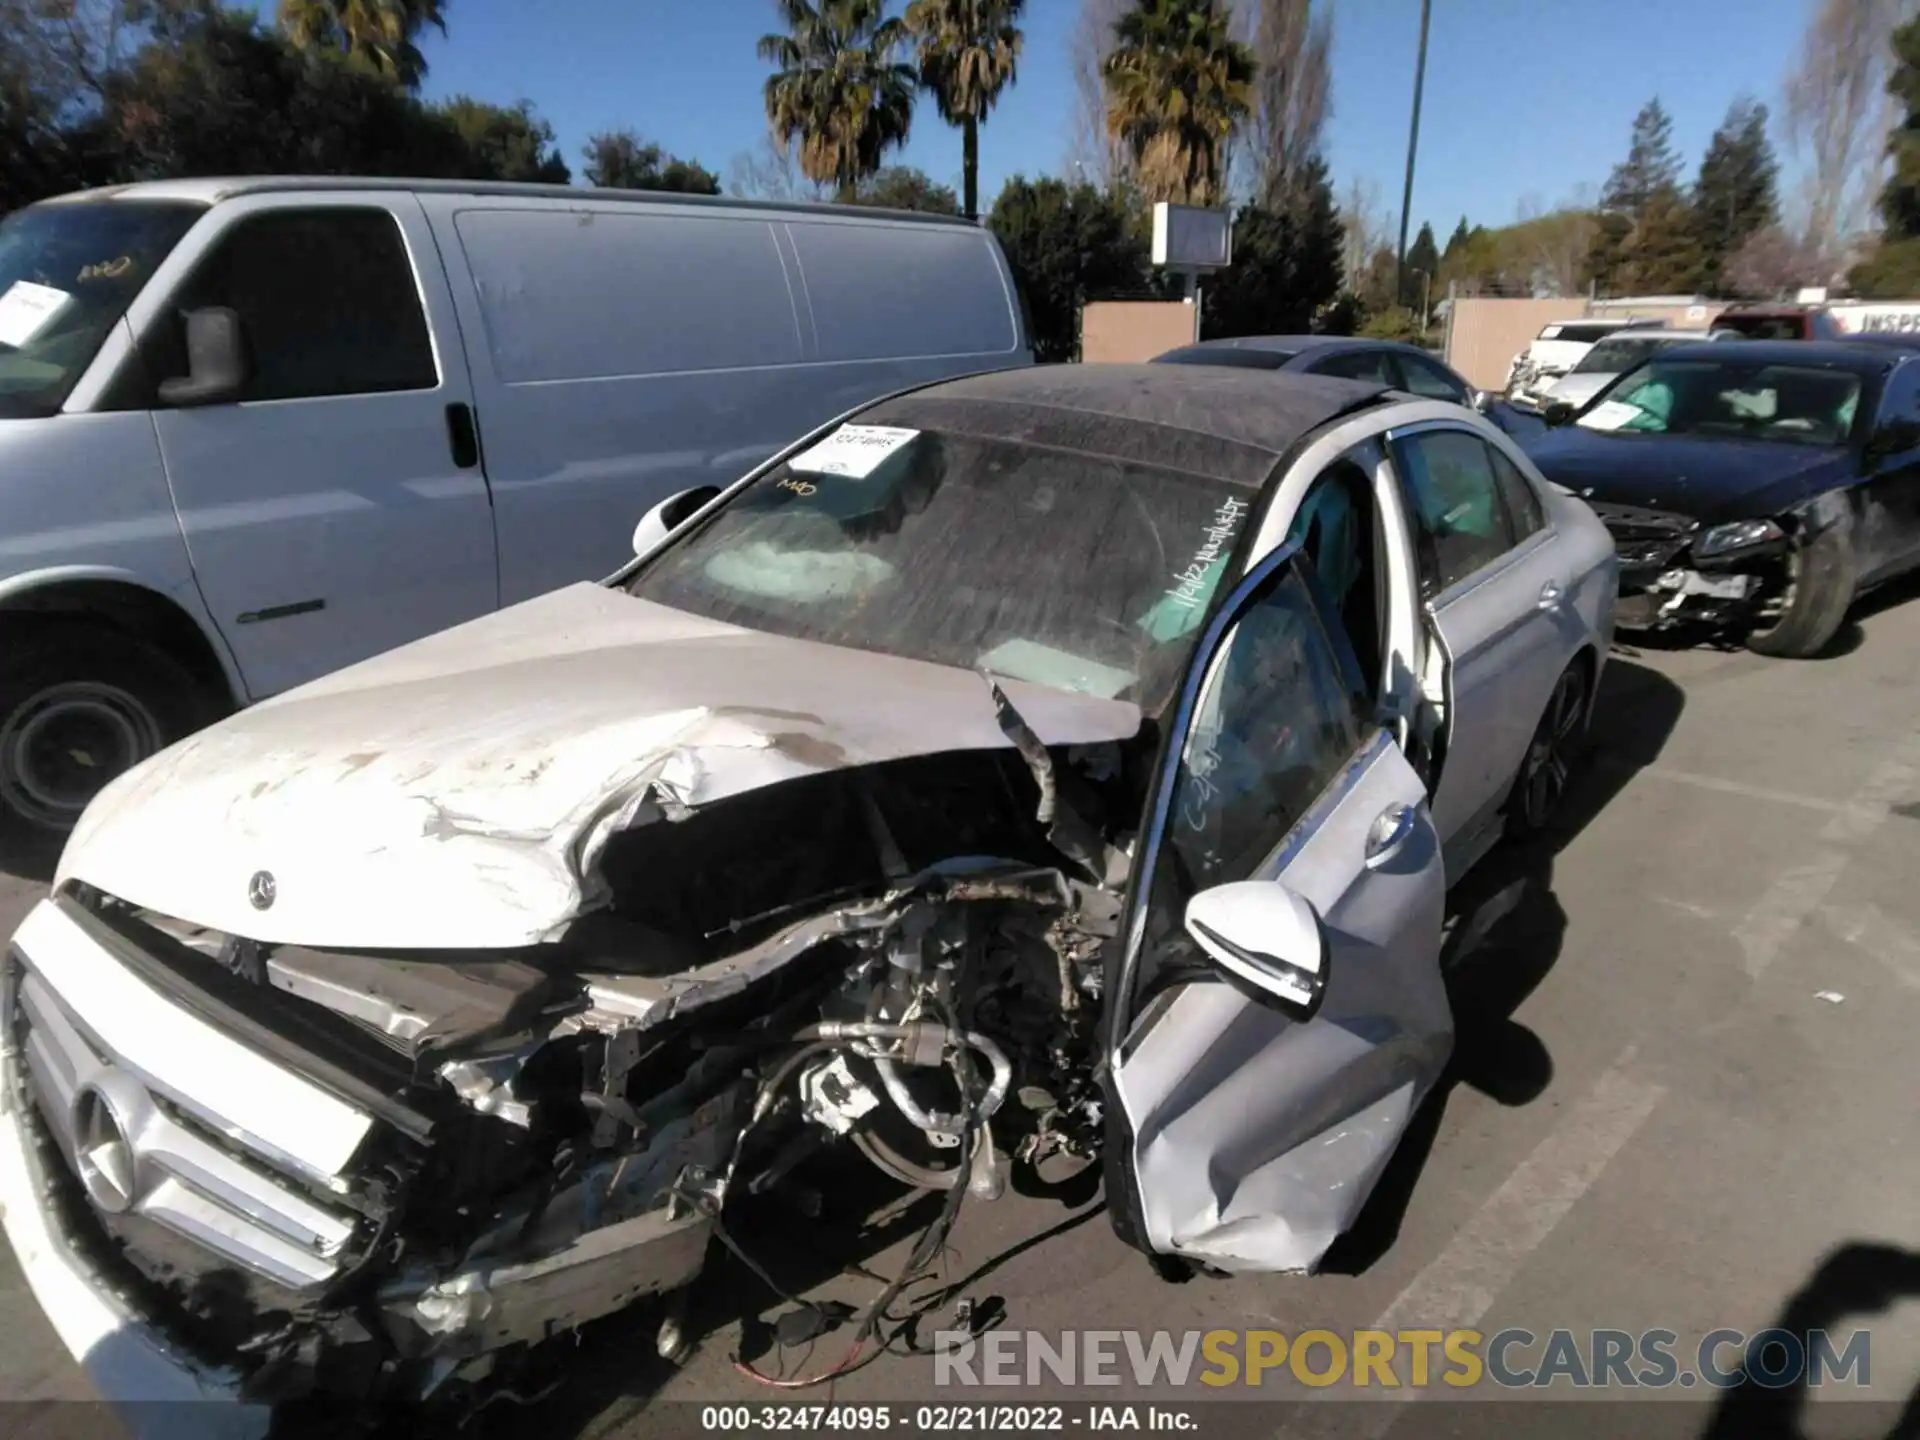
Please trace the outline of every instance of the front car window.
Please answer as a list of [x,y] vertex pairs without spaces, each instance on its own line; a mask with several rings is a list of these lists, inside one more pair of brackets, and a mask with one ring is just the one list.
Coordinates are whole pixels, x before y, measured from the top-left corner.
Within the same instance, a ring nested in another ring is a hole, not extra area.
[[[196,270],[180,298],[179,311],[205,306],[230,307],[239,313],[253,368],[244,400],[267,401],[430,389],[439,383],[433,348],[415,277],[398,223],[386,210],[343,207],[269,212],[238,220]],[[177,324],[165,341],[173,351],[158,363],[163,374],[185,374],[184,343]]]
[[972,669],[1061,689],[1134,701],[1151,714],[1168,699],[1253,509],[1254,490],[1215,477],[961,431],[850,424],[762,477],[695,531],[671,546],[627,584],[636,597],[746,628]]
[[1806,324],[1799,315],[1723,314],[1714,321],[1715,328],[1732,331],[1748,339],[1767,340],[1800,340],[1805,336]]
[[1227,881],[1251,877],[1370,735],[1369,688],[1345,638],[1324,619],[1324,600],[1310,571],[1296,562],[1283,567],[1276,587],[1243,615],[1211,662],[1190,723],[1168,811],[1165,853],[1176,873],[1170,877],[1183,897]]
[[1576,423],[1587,429],[1617,433],[1716,436],[1821,446],[1847,444],[1855,427],[1863,385],[1860,375],[1844,370],[1737,360],[1655,359],[1623,377],[1594,405],[1581,414]]
[[0,420],[55,414],[137,293],[205,209],[191,204],[132,201],[82,201],[28,207],[0,221]]

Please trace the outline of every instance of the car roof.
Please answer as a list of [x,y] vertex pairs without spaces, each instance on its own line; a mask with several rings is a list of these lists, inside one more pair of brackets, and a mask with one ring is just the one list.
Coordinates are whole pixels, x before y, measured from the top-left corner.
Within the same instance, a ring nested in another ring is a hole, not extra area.
[[1392,392],[1379,384],[1303,374],[1145,363],[1054,365],[1003,370],[934,384],[884,401],[860,415],[861,420],[944,429],[1044,445],[1213,476],[1251,487],[1263,483],[1280,457],[1327,422],[1375,404]]
[[1808,366],[1850,370],[1863,375],[1881,373],[1900,358],[1897,347],[1859,344],[1849,341],[1761,340],[1742,339],[1735,342],[1704,342],[1673,347],[1661,357],[1665,360],[1704,359],[1750,363]]
[[36,202],[46,207],[137,201],[188,203],[209,206],[243,195],[356,191],[434,193],[580,201],[613,201],[639,205],[671,205],[781,213],[834,214],[863,218],[907,219],[919,223],[978,228],[963,217],[877,207],[794,201],[750,200],[735,197],[569,185],[476,180],[345,176],[260,176],[190,178],[135,182],[73,192]]

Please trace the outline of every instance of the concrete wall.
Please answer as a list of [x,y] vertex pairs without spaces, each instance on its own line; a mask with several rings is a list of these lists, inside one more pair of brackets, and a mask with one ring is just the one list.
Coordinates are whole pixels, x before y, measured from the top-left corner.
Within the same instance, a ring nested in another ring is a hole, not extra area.
[[1708,327],[1720,307],[1689,302],[1590,306],[1584,298],[1530,299],[1464,297],[1453,300],[1447,330],[1446,358],[1450,366],[1476,387],[1497,391],[1504,386],[1512,359],[1549,323],[1593,317],[1626,320],[1655,317],[1676,328]]
[[1122,363],[1146,361],[1168,350],[1194,342],[1194,309],[1182,301],[1112,301],[1087,303],[1081,310],[1081,358],[1084,363]]

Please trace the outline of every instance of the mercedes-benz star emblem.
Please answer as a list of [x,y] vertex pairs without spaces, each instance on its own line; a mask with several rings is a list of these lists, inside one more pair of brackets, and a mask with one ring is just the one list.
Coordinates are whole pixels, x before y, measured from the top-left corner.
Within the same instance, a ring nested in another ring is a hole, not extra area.
[[261,870],[254,873],[248,882],[247,895],[252,906],[259,911],[269,909],[275,902],[277,891],[276,879],[270,871]]
[[115,1214],[126,1212],[134,1203],[136,1167],[133,1147],[111,1105],[98,1089],[89,1087],[76,1100],[73,1119],[77,1173],[90,1199],[100,1210]]

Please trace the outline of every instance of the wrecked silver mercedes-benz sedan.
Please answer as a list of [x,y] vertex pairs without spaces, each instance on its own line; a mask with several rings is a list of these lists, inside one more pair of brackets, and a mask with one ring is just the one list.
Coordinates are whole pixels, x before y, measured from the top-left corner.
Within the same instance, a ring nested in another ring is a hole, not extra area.
[[[1310,1270],[1355,1215],[1449,1051],[1453,1029],[1437,963],[1444,879],[1553,799],[1599,671],[1614,584],[1606,532],[1472,412],[1351,382],[1164,367],[1067,367],[954,381],[891,399],[812,437],[718,497],[676,497],[640,526],[645,554],[606,585],[577,585],[356,666],[215,725],[117,780],[87,810],[42,901],[9,946],[0,1192],[8,1234],[43,1309],[110,1397],[424,1397],[497,1376],[505,1361],[610,1311],[694,1283],[725,1209],[826,1150],[957,1204],[999,1195],[1011,1169],[1061,1154],[1103,1161],[1117,1227],[1139,1249],[1221,1269]],[[1491,576],[1554,558],[1563,604],[1498,614],[1499,579],[1483,579],[1469,612],[1421,601],[1426,499],[1474,445],[1497,457],[1535,522],[1527,546],[1475,551]]]

